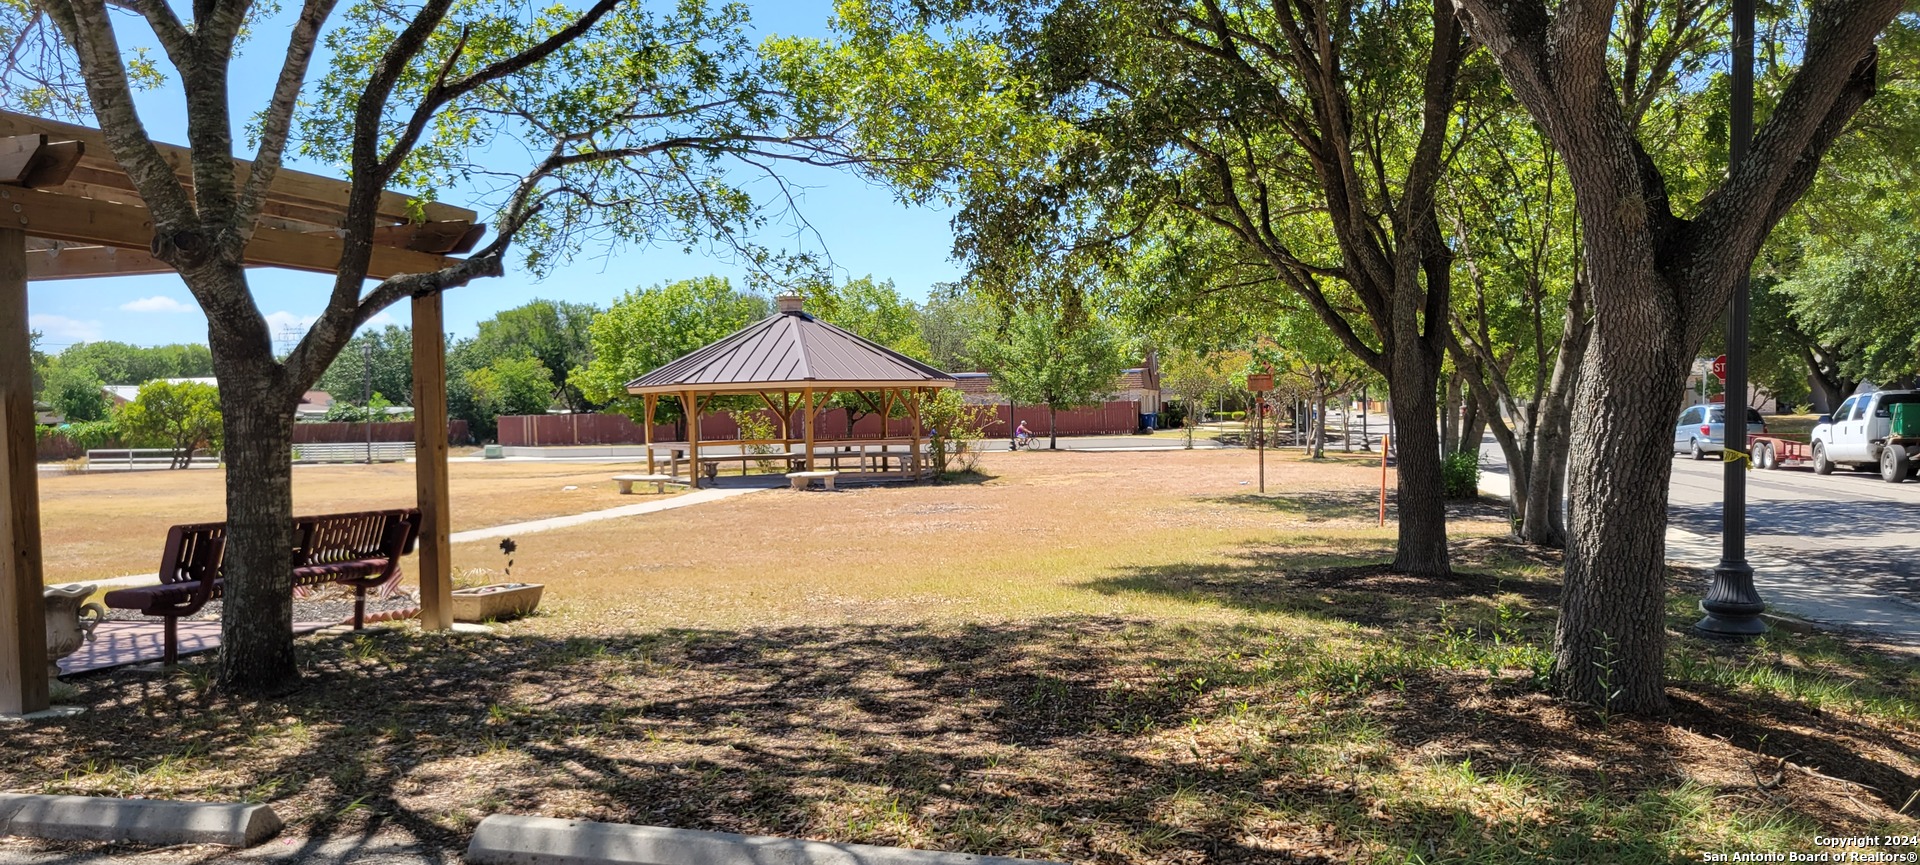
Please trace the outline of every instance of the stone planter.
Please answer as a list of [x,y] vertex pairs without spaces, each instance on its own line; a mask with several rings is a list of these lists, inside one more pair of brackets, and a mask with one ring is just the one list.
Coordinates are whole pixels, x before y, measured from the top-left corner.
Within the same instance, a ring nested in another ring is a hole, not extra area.
[[451,593],[454,621],[469,623],[507,620],[530,614],[536,608],[544,588],[544,584],[500,583],[456,590]]
[[81,603],[94,592],[92,588],[83,584],[45,587],[43,594],[46,623],[47,655],[50,676],[60,675],[57,661],[75,652],[83,642],[92,640],[94,630],[107,614],[106,608],[99,603]]

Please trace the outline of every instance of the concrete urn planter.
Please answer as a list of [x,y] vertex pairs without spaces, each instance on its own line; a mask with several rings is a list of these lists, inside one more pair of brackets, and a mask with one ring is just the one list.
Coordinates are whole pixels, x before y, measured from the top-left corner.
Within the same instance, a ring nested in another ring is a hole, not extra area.
[[45,587],[43,598],[46,621],[47,654],[50,676],[60,675],[57,661],[75,652],[83,642],[92,640],[94,630],[107,614],[105,607],[97,603],[83,603],[93,592],[92,587],[79,585]]
[[454,621],[476,623],[491,621],[502,621],[530,614],[537,606],[544,588],[544,584],[499,583],[456,590],[451,593]]

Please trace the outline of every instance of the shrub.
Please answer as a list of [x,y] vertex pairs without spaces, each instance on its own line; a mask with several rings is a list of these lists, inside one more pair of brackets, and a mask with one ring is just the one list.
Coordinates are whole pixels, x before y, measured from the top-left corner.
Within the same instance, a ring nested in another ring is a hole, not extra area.
[[1460,451],[1447,456],[1443,462],[1443,485],[1446,497],[1457,499],[1470,499],[1478,497],[1480,470],[1478,453],[1471,451]]
[[930,433],[931,461],[944,474],[972,472],[977,465],[980,453],[979,444],[985,437],[985,429],[990,419],[987,407],[967,404],[957,390],[947,389],[926,400],[922,416]]
[[[729,410],[727,413],[734,422],[738,431],[738,438],[743,441],[773,439],[779,432],[774,420],[757,410]],[[762,444],[745,445],[745,452],[753,454],[770,454],[774,452],[774,446]],[[774,460],[755,460],[756,465],[763,471],[771,471],[774,467]]]
[[1228,419],[1236,421],[1244,421],[1247,413],[1244,411],[1237,410],[1235,411],[1227,412]]

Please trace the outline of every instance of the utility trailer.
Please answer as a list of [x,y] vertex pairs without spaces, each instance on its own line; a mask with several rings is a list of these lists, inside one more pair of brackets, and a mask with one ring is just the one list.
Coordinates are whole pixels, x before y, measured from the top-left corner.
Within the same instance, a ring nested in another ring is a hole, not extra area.
[[1784,436],[1768,434],[1764,435],[1756,434],[1749,436],[1749,453],[1755,468],[1773,470],[1795,465],[1812,465],[1814,458],[1812,448],[1808,442]]

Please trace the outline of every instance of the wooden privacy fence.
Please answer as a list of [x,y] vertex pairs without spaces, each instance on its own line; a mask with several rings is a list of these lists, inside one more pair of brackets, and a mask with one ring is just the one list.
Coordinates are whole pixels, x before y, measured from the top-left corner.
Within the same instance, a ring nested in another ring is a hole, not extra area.
[[[553,446],[638,444],[644,442],[641,425],[622,415],[599,413],[504,416],[498,418],[498,443],[507,446]],[[1098,407],[1058,412],[1057,428],[1060,435],[1132,434],[1141,426],[1138,401],[1114,401]],[[899,437],[908,436],[910,424],[906,418],[893,418],[883,430],[881,418],[870,413],[857,419],[849,436],[845,409],[824,410],[815,422],[818,435],[824,439]],[[1024,420],[1036,434],[1045,435],[1048,415],[1044,407],[1019,406],[1011,418],[1009,406],[979,406],[990,414],[985,435],[996,438],[1009,436],[1016,420]],[[710,412],[701,416],[702,441],[728,440],[740,437],[734,418],[723,412]],[[663,442],[683,440],[685,431],[672,424],[655,424],[654,440]],[[777,426],[774,415],[762,408],[753,412]]]

